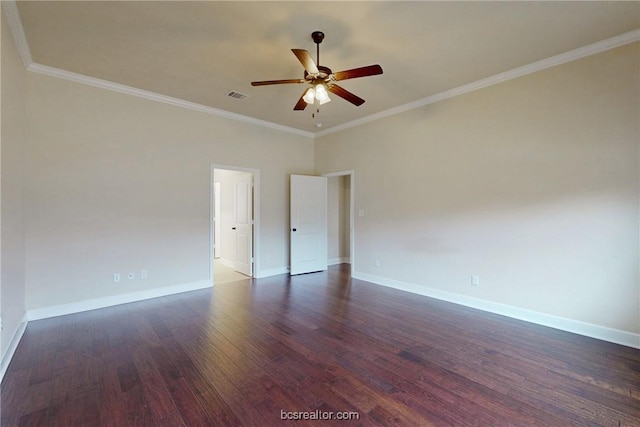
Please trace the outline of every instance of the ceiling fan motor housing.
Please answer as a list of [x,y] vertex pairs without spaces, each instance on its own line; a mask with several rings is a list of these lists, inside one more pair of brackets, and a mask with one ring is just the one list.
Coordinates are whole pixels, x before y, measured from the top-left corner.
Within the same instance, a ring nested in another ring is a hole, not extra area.
[[316,75],[310,75],[305,69],[304,76],[305,79],[313,82],[318,80],[323,81],[329,82],[332,71],[330,68],[323,66],[317,66],[319,73]]

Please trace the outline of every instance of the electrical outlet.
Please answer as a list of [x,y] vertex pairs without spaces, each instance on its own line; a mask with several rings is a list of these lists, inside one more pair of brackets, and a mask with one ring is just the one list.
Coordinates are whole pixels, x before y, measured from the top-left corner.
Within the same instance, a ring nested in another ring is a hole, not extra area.
[[379,268],[380,266],[380,261],[379,259],[375,259],[374,262],[374,267]]
[[120,282],[121,278],[121,275],[119,273],[115,273],[113,276],[113,281],[116,282]]
[[142,270],[140,273],[140,279],[147,279],[148,275],[148,272],[146,270]]
[[128,273],[127,279],[128,278],[130,280],[131,280],[135,279],[136,275],[135,277],[135,273]]
[[472,276],[472,278],[471,282],[472,286],[479,286],[480,282],[480,280],[479,276]]

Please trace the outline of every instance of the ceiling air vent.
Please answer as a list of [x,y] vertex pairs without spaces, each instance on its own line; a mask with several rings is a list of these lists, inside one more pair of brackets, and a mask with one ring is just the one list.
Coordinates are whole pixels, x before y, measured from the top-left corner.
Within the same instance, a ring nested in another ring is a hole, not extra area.
[[234,91],[230,91],[227,95],[227,96],[238,100],[242,100],[247,98],[250,96],[239,92]]

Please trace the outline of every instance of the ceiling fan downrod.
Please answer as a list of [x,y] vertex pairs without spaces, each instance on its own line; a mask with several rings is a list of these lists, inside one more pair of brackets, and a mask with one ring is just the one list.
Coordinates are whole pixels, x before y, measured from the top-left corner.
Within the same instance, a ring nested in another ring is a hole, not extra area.
[[317,47],[317,56],[316,65],[320,65],[319,56],[319,47],[323,40],[325,36],[323,32],[321,31],[314,31],[312,34],[312,38]]
[[[316,45],[316,64],[319,68],[320,65],[319,56],[319,48],[325,36],[323,32],[321,31],[314,31],[311,35],[313,40]],[[312,119],[316,119],[318,114],[320,113],[320,106],[318,105],[316,106],[316,110],[312,115]],[[317,96],[314,102],[317,103],[318,101]]]

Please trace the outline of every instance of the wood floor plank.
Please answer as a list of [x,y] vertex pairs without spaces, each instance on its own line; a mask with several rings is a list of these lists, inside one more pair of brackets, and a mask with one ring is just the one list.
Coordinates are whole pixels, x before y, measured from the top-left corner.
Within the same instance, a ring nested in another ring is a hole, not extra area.
[[48,419],[47,414],[48,408],[42,408],[42,409],[23,415],[20,419],[18,426],[21,427],[34,427],[43,426],[48,424]]
[[95,385],[87,385],[75,388],[71,390],[66,400],[57,410],[54,417],[50,417],[50,425],[58,427],[80,425],[100,425],[100,415],[99,404],[97,396],[97,390]]
[[163,422],[167,419],[173,419],[177,422],[181,422],[181,418],[167,387],[156,367],[153,359],[145,347],[139,346],[132,349],[133,353],[133,359],[141,380],[141,385],[146,396],[146,400],[155,419],[159,422]]
[[[2,383],[0,421],[3,426],[231,426],[300,425],[355,426],[640,426],[640,350],[625,347],[351,279],[348,266],[342,264],[323,272],[291,277],[286,275],[220,284],[207,289],[29,323]],[[325,421],[282,419],[285,414],[334,416]],[[351,414],[351,421],[339,421],[335,415]]]
[[198,359],[185,348],[177,340],[169,339],[164,339],[165,347],[172,356],[179,366],[181,375],[189,385],[197,400],[209,419],[213,421],[215,426],[226,426],[239,425],[240,422],[233,412],[231,408],[212,385],[215,380],[215,377],[209,382],[203,371],[199,368]]
[[43,409],[47,409],[51,400],[53,385],[53,380],[46,380],[48,381],[39,382],[34,384],[30,384],[26,390],[25,397],[21,403],[21,411],[26,414]]
[[[24,401],[29,383],[30,370],[26,369],[17,369],[10,374],[6,373],[2,383],[2,388],[0,392],[0,425],[5,426],[13,426],[18,425],[21,417],[25,415],[22,409],[22,402]],[[23,346],[23,350],[29,350],[30,346]]]
[[[97,393],[100,404],[100,415],[101,425],[125,425],[126,420],[129,418],[128,409],[125,404],[125,398],[122,392],[118,375],[118,369],[120,357],[114,352],[101,358],[102,368],[100,378],[97,385]],[[118,347],[121,351],[124,347]]]

